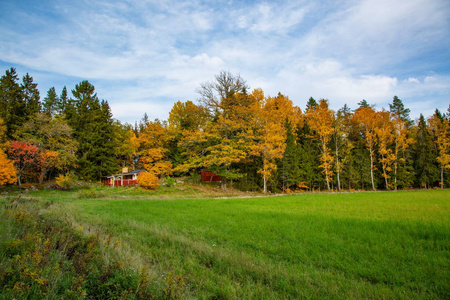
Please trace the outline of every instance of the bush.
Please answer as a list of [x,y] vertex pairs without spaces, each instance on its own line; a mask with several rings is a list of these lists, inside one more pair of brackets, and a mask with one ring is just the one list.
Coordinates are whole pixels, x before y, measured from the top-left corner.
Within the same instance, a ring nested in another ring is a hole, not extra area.
[[175,179],[169,176],[165,178],[164,181],[165,185],[170,188],[171,187],[173,187],[175,185],[176,181]]
[[156,190],[159,186],[159,178],[154,174],[150,172],[143,172],[138,176],[137,183],[141,186],[147,189],[149,189]]
[[73,188],[76,184],[77,180],[76,176],[70,173],[69,174],[63,175],[61,174],[56,177],[56,183],[60,188],[68,190]]

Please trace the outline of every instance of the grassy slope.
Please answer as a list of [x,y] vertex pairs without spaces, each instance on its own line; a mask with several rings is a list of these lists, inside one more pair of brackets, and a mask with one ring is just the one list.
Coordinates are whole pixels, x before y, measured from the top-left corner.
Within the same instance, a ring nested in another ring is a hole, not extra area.
[[[86,228],[109,232],[122,242],[122,247],[134,255],[129,264],[148,265],[153,281],[167,280],[177,294],[182,289],[183,297],[192,296],[202,298],[340,298],[450,298],[450,191],[432,191],[337,194],[305,194],[293,196],[258,198],[146,200],[139,191],[107,190],[100,199],[78,199],[72,194],[66,194],[65,201],[58,201],[61,193],[43,192],[35,195],[57,200],[54,211],[62,212]],[[162,197],[169,198],[178,196],[165,193]]]

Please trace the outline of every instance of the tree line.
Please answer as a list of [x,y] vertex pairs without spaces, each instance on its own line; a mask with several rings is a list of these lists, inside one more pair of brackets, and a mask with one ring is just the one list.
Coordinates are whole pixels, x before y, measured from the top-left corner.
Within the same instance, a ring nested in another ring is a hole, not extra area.
[[330,109],[328,100],[309,98],[304,111],[298,107],[285,95],[268,96],[260,89],[251,90],[241,76],[222,71],[212,81],[201,84],[197,90],[199,97],[197,104],[191,101],[176,102],[170,112],[168,120],[149,120],[147,114],[136,124],[123,124],[113,119],[108,102],[99,99],[92,84],[83,80],[72,89],[70,97],[65,86],[59,95],[53,86],[41,101],[37,85],[28,73],[20,81],[15,69],[11,67],[0,80],[0,185],[49,180],[60,174],[74,174],[83,180],[97,181],[103,176],[121,172],[121,168],[142,169],[159,178],[170,176],[189,176],[196,179],[203,168],[221,175],[221,188],[229,186],[244,190],[260,190],[267,192],[306,190],[393,190],[397,189],[447,187],[450,183],[450,109],[444,114],[438,110],[426,119],[422,114],[415,122],[410,118],[410,111],[398,97],[394,96],[389,108],[378,110],[363,99],[353,111],[346,105],[336,111]]

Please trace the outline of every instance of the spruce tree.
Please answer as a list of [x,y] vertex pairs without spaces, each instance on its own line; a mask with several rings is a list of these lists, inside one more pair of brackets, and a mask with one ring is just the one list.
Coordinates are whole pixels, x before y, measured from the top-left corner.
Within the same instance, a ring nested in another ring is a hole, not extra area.
[[27,73],[23,78],[23,81],[21,86],[22,88],[23,99],[25,103],[25,114],[26,120],[33,118],[35,114],[41,111],[40,94],[37,88],[37,84],[33,82],[33,78]]
[[102,176],[107,175],[115,171],[117,167],[114,155],[113,121],[108,103],[105,101],[100,102],[95,91],[95,87],[86,80],[76,85],[72,93],[75,99],[69,102],[66,108],[66,117],[74,132],[74,136],[77,140],[79,144],[77,155],[79,168],[78,173],[83,179],[90,180],[99,180]]
[[318,188],[320,188],[320,182],[322,178],[321,171],[319,167],[320,163],[319,156],[320,158],[320,151],[317,142],[310,138],[312,134],[310,127],[305,123],[299,126],[297,132],[297,144],[299,145],[298,152],[299,162],[300,168],[299,175],[300,183],[304,183],[311,190]]
[[416,136],[416,142],[413,146],[413,156],[414,162],[413,164],[415,176],[415,186],[423,188],[429,188],[433,186],[438,180],[439,176],[439,170],[437,165],[436,160],[437,155],[433,148],[432,137],[424,117],[421,113],[417,127]]
[[47,92],[46,96],[43,100],[43,112],[50,115],[54,115],[58,113],[59,109],[59,98],[54,87],[51,87]]
[[6,71],[5,75],[0,78],[0,118],[4,119],[4,123],[6,126],[6,134],[9,139],[12,139],[14,133],[26,120],[26,104],[23,98],[22,89],[18,82],[19,80],[18,76],[14,67]]
[[284,154],[282,159],[280,160],[278,168],[278,172],[282,185],[283,189],[292,189],[300,183],[301,169],[300,162],[299,147],[296,142],[296,135],[292,126],[288,120],[285,125],[286,129],[286,146]]

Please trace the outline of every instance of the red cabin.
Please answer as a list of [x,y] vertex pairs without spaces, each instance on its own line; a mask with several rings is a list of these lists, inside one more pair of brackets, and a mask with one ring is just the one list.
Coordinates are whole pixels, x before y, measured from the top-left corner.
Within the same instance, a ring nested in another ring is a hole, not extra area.
[[144,170],[134,170],[136,171],[127,172],[121,173],[123,174],[118,174],[107,176],[102,177],[102,184],[109,186],[115,187],[116,186],[122,186],[137,185],[137,178],[141,172],[147,172]]

